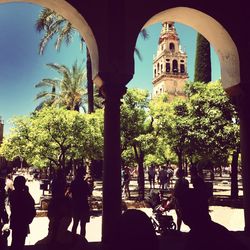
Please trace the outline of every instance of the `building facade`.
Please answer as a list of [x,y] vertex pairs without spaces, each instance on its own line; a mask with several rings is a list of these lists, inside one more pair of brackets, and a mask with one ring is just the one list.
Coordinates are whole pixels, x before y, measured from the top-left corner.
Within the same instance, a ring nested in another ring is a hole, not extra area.
[[181,49],[180,40],[177,33],[173,22],[162,22],[162,28],[159,39],[157,53],[154,57],[153,62],[153,97],[157,96],[162,93],[168,93],[170,100],[177,96],[181,97],[185,97],[184,90],[184,85],[188,79],[187,68],[187,54]]

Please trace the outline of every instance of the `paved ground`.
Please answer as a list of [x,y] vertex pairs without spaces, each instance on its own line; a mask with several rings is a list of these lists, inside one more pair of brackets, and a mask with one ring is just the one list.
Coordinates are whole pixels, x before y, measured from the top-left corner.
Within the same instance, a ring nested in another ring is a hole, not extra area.
[[[244,218],[243,209],[215,206],[210,206],[210,213],[213,220],[223,225],[227,228],[232,231],[244,231]],[[27,238],[26,245],[33,245],[39,240],[46,236],[48,231],[48,217],[36,217],[30,226],[30,230],[31,232]],[[86,237],[89,242],[97,242],[101,241],[101,226],[102,216],[91,217],[90,221],[87,225],[87,233]],[[38,181],[28,181],[29,189],[31,194],[34,198],[36,203],[39,204],[42,193],[40,189],[40,185]],[[230,188],[226,180],[221,181],[217,181],[215,187],[217,194],[223,194],[229,195]],[[101,197],[101,190],[100,183],[97,183],[96,187],[93,194],[97,197]],[[152,210],[148,208],[141,208],[151,217]],[[185,225],[182,225],[181,232],[188,232],[189,228]],[[131,189],[135,191],[136,186],[136,182],[132,182]],[[171,214],[176,222],[176,216],[174,211],[170,211],[170,216]],[[10,243],[11,237],[10,235],[9,241]],[[70,231],[72,225],[69,228]]]
[[[223,207],[213,206],[209,208],[211,211],[210,213],[213,220],[223,225],[227,228],[232,231],[243,231],[244,228],[243,209],[234,209],[227,207]],[[30,226],[30,233],[26,240],[26,245],[33,245],[39,240],[46,236],[48,231],[48,217],[36,217]],[[92,217],[90,221],[87,225],[87,230],[86,239],[90,242],[97,242],[101,241],[101,224],[102,216]],[[144,208],[140,210],[142,210],[150,216],[152,212],[152,210],[148,208]],[[181,231],[184,232],[188,232],[189,228],[183,223]],[[176,216],[174,211],[171,211],[169,214],[173,216],[176,222]],[[70,231],[72,225],[69,228]],[[9,236],[9,241],[11,238]]]

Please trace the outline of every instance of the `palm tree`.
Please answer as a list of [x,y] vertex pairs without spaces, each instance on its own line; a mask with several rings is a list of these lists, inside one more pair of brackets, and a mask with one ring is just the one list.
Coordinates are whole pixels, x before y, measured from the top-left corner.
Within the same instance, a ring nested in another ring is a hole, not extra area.
[[[48,43],[52,38],[57,37],[54,45],[56,50],[60,50],[63,40],[68,46],[72,42],[73,36],[76,32],[80,35],[74,27],[72,27],[71,23],[64,18],[53,11],[47,8],[43,8],[39,15],[39,16],[36,22],[36,30],[39,32],[44,31],[44,34],[40,42],[39,47],[39,54],[43,54],[46,47]],[[90,57],[88,49],[86,49],[87,55],[87,60],[86,62],[88,71],[87,76],[88,108],[88,112],[91,113],[94,111],[93,96],[93,83],[91,73],[91,66]],[[81,36],[81,42],[80,46],[82,49],[84,41]]]
[[37,94],[36,99],[43,99],[42,103],[37,107],[37,109],[41,108],[44,104],[53,105],[66,106],[67,109],[71,110],[75,110],[79,111],[80,107],[83,107],[84,102],[84,98],[86,95],[86,89],[85,85],[86,77],[86,72],[82,67],[77,65],[77,60],[72,66],[71,70],[67,66],[54,63],[46,64],[49,68],[57,72],[61,75],[61,79],[51,79],[47,78],[43,79],[34,86],[40,88],[49,88],[49,91],[43,90]]
[[[63,40],[68,46],[72,41],[73,35],[76,33],[80,35],[76,29],[72,26],[70,22],[55,12],[47,8],[43,8],[39,15],[39,16],[36,22],[36,30],[39,32],[44,31],[44,34],[40,42],[39,47],[39,54],[43,54],[47,44],[52,38],[56,37],[55,45],[55,49],[59,51]],[[94,96],[97,97],[96,92],[93,85],[92,76],[92,72],[90,55],[87,47],[86,49],[87,56],[86,54],[87,82],[88,106],[88,112],[91,113],[94,111],[94,106],[99,106],[101,100],[97,100],[99,104],[95,104],[96,97],[94,103]],[[144,39],[148,38],[148,34],[146,30],[147,29],[143,29],[140,34]],[[137,47],[135,48],[135,53],[141,61],[142,57]],[[84,40],[81,36],[81,42],[80,47],[83,47]]]

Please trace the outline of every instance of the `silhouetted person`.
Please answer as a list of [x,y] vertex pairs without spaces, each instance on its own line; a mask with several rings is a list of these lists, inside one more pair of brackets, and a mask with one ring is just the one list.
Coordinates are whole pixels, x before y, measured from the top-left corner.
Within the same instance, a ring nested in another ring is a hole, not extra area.
[[152,164],[149,168],[148,171],[148,178],[150,186],[150,188],[155,188],[155,178],[156,174],[155,165]]
[[89,222],[90,218],[90,210],[88,201],[88,197],[89,197],[91,192],[88,184],[86,180],[84,180],[85,173],[85,169],[81,168],[77,170],[77,172],[75,178],[71,183],[69,189],[69,193],[70,193],[72,197],[71,202],[72,200],[72,212],[73,220],[72,233],[75,234],[78,226],[79,222],[81,227],[80,234],[84,237],[85,237],[86,231],[86,223]]
[[6,195],[5,186],[5,179],[1,178],[0,179],[0,225],[4,225],[4,224],[8,223],[8,218],[6,221],[6,213],[5,202],[7,194]]
[[191,230],[188,235],[186,250],[220,250],[224,249],[231,250],[242,250],[247,248],[239,241],[224,227],[212,221],[209,212],[208,206],[207,199],[194,189],[188,189],[180,195],[177,199],[178,204],[182,219],[185,224],[189,226]]
[[6,177],[5,184],[5,189],[7,193],[7,202],[9,205],[9,197],[11,192],[13,191],[14,187],[13,181],[11,176],[9,173]]
[[159,177],[158,175],[160,185],[160,189],[162,190],[166,190],[164,189],[168,187],[166,187],[168,182],[168,173],[165,166],[162,166],[160,171],[159,172]]
[[181,195],[185,190],[189,188],[189,183],[187,179],[185,177],[185,171],[181,169],[178,169],[176,172],[176,177],[178,178],[176,181],[173,192],[173,201],[171,201],[175,203],[175,209],[177,217],[177,230],[180,231],[181,226],[182,222],[181,213],[180,215],[178,204],[176,201],[176,198]]
[[10,227],[12,230],[12,236],[11,249],[16,250],[22,250],[25,244],[25,239],[29,231],[29,225],[32,221],[36,214],[35,205],[34,200],[30,194],[26,185],[25,186],[26,181],[23,176],[17,176],[14,181],[14,190],[10,194],[10,208],[11,212],[10,217]]
[[64,173],[62,169],[58,169],[52,181],[51,186],[52,198],[49,203],[48,210],[48,215],[49,221],[48,232],[47,241],[49,241],[48,247],[54,248],[54,244],[59,241],[61,229],[60,230],[62,224],[67,223],[65,220],[70,217],[70,221],[71,220],[72,212],[70,201],[68,197],[66,197],[66,179]]
[[200,194],[208,199],[209,197],[208,189],[205,182],[201,176],[199,174],[196,166],[192,165],[190,168],[191,180],[191,182],[193,186],[193,188],[199,192],[200,192]]
[[49,203],[48,210],[49,226],[48,231],[48,239],[50,239],[50,243],[57,242],[57,241],[61,237],[59,237],[61,230],[61,226],[68,222],[65,221],[70,220],[71,222],[71,215],[72,217],[70,199],[63,195],[64,196],[55,195],[50,201]]
[[129,185],[131,180],[131,176],[130,169],[128,166],[125,166],[122,172],[122,186],[123,194],[125,197],[126,198],[130,199],[130,192]]
[[8,220],[8,215],[6,211],[5,204],[6,197],[5,184],[5,179],[1,178],[0,179],[0,249],[6,249],[7,245],[7,238],[9,234],[9,230],[4,230],[4,225],[8,223],[9,219]]
[[49,249],[54,250],[58,249],[63,250],[70,250],[75,249],[79,250],[82,249],[86,249],[87,241],[81,237],[76,235],[72,236],[72,233],[68,229],[72,219],[71,204],[69,198],[65,196],[61,197],[56,196],[56,198],[52,198],[49,205],[48,209],[49,227],[48,235],[44,238],[35,244],[40,246],[44,249]]
[[65,194],[67,187],[67,185],[65,175],[62,169],[58,169],[51,183],[51,189],[52,197],[54,198],[59,195],[61,197],[63,197]]
[[143,211],[134,209],[130,209],[126,211],[121,215],[120,223],[119,221],[118,225],[119,229],[117,231],[118,236],[114,237],[116,249],[123,250],[140,250],[138,249],[147,250],[157,250],[159,246],[158,245],[158,240],[154,228],[150,219]]

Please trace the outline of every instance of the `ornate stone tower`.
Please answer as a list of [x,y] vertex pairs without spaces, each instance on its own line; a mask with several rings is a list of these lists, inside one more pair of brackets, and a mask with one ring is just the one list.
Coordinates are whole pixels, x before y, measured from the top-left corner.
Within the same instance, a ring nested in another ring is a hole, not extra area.
[[159,39],[157,53],[153,60],[153,97],[165,92],[169,94],[170,100],[171,100],[176,96],[184,97],[184,87],[185,83],[188,79],[187,68],[187,57],[186,53],[181,50],[180,41],[178,35],[174,26],[174,22],[162,22],[162,28]]

